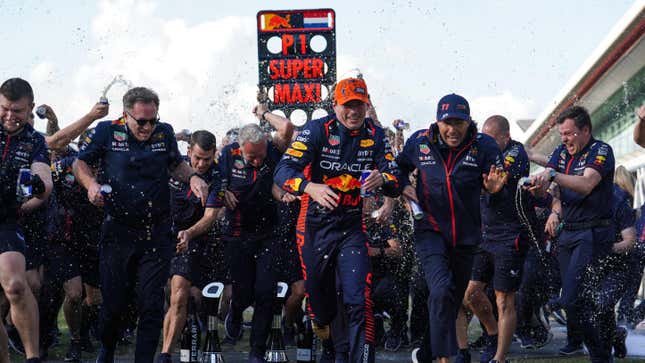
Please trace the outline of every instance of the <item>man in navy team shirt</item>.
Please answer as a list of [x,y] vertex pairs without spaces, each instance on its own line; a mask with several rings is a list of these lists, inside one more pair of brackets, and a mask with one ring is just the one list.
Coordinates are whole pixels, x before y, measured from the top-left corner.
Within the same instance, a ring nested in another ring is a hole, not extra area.
[[[482,132],[494,138],[502,152],[504,169],[508,174],[508,180],[502,191],[495,194],[483,193],[481,197],[482,229],[482,238],[481,249],[475,256],[472,276],[465,293],[465,302],[469,309],[475,313],[486,329],[488,340],[480,361],[486,363],[490,361],[504,362],[506,353],[511,343],[516,324],[515,295],[519,288],[522,280],[522,271],[528,245],[528,237],[521,224],[515,202],[518,180],[529,175],[529,160],[522,144],[511,139],[509,123],[505,117],[496,115],[488,118],[483,124]],[[499,314],[499,322],[495,320],[490,301],[485,292],[487,284],[492,284],[495,291],[496,303]],[[531,210],[526,213],[534,214]]]
[[249,356],[249,362],[263,362],[267,339],[271,328],[272,308],[275,297],[276,284],[275,275],[275,251],[278,240],[275,231],[278,209],[272,194],[274,170],[292,135],[294,127],[289,120],[269,112],[264,105],[258,105],[253,112],[261,120],[266,120],[277,130],[272,138],[257,124],[247,124],[239,130],[238,142],[233,142],[222,149],[218,164],[222,181],[222,191],[214,204],[215,208],[225,207],[225,224],[222,231],[225,254],[230,271],[232,284],[232,299],[231,306],[225,321],[226,337],[233,341],[240,339],[242,334],[243,311],[253,303],[254,309],[250,341],[251,349]]
[[[199,130],[192,133],[189,138],[188,159],[191,165],[196,171],[209,185],[209,193],[206,205],[202,205],[201,200],[194,195],[188,184],[171,179],[171,193],[173,234],[177,236],[178,242],[176,249],[176,254],[171,261],[170,276],[170,304],[164,320],[163,341],[161,352],[157,360],[158,363],[171,362],[171,355],[173,344],[185,323],[189,296],[193,293],[191,287],[200,289],[213,280],[208,279],[217,268],[210,263],[222,261],[212,261],[216,256],[208,256],[209,248],[209,232],[218,216],[219,208],[213,208],[214,203],[221,188],[221,180],[218,167],[214,160],[216,148],[216,139],[213,134],[205,130]],[[201,262],[208,262],[209,268],[205,267]]]
[[[28,121],[34,106],[34,93],[28,82],[19,78],[13,78],[4,82],[0,87],[0,203],[0,280],[0,284],[11,307],[11,318],[19,333],[25,349],[27,362],[39,362],[39,316],[36,301],[27,283],[25,265],[25,243],[22,231],[18,224],[18,219],[21,212],[18,196],[18,181],[20,169],[30,169],[33,175],[30,182],[32,186],[32,205],[41,205],[46,202],[53,187],[44,137],[35,131]],[[0,323],[1,334],[6,336],[4,329]]]
[[560,350],[561,354],[572,354],[581,350],[583,341],[587,347],[593,362],[606,362],[612,360],[611,351],[615,330],[610,328],[615,317],[612,308],[597,307],[589,289],[597,273],[598,261],[609,253],[615,238],[615,228],[612,222],[613,210],[613,197],[614,158],[612,148],[607,144],[592,137],[592,122],[587,111],[580,106],[572,106],[561,113],[556,120],[562,143],[554,150],[544,171],[531,177],[534,192],[543,194],[553,181],[559,186],[562,209],[563,228],[559,237],[558,256],[562,280],[562,290],[559,302],[567,311],[568,344]]
[[[141,87],[134,87],[123,96],[124,115],[118,120],[101,122],[93,131],[74,164],[74,173],[78,181],[88,192],[88,199],[95,205],[104,205],[105,215],[100,252],[101,291],[103,296],[103,307],[101,313],[101,335],[102,345],[97,362],[113,362],[123,316],[129,300],[136,295],[139,316],[135,358],[135,362],[153,362],[163,318],[163,288],[167,280],[169,264],[174,248],[170,227],[170,192],[168,183],[171,175],[176,179],[190,184],[192,190],[205,204],[208,193],[208,184],[181,158],[172,127],[168,124],[160,122],[158,116],[159,98],[154,91]],[[95,163],[99,165],[98,180],[90,166]],[[101,184],[111,186],[110,192],[101,191]],[[138,291],[133,295],[135,286]]]

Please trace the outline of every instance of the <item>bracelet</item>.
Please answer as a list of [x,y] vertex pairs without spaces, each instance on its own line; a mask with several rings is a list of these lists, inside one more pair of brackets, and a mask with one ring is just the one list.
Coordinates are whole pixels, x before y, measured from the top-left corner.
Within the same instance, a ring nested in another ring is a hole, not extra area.
[[271,112],[268,110],[267,110],[263,112],[261,116],[261,120],[267,121],[265,117],[266,114]]

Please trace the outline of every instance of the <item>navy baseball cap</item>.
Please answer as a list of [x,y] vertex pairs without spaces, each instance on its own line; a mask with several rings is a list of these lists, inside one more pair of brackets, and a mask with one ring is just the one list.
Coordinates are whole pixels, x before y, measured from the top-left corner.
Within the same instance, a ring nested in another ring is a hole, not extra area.
[[442,121],[453,118],[464,120],[471,121],[470,110],[469,104],[465,98],[459,95],[453,93],[442,97],[438,103],[437,110],[437,121]]

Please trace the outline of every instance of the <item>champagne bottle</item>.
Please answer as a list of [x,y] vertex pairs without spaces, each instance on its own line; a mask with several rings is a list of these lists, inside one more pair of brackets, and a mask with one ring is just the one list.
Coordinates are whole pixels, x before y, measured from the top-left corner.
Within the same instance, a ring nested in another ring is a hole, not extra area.
[[285,301],[286,294],[288,286],[285,282],[277,282],[277,293],[273,308],[273,318],[272,327],[269,340],[269,347],[265,354],[265,360],[270,363],[274,363],[276,362],[281,363],[288,362],[284,342],[281,323],[282,319],[282,308]]
[[217,315],[220,300],[224,287],[223,283],[217,282],[212,282],[204,287],[202,291],[204,309],[208,317],[207,332],[206,338],[204,343],[203,350],[201,357],[201,363],[224,363],[219,339],[217,329],[218,328]]
[[303,318],[304,322],[304,332],[298,335],[297,350],[297,363],[316,363],[316,342],[314,336],[313,330],[310,317],[306,313]]
[[180,348],[180,362],[193,363],[199,363],[199,348],[201,337],[201,333],[199,325],[196,318],[194,301],[192,297],[189,297],[188,304],[187,320],[182,333]]
[[208,328],[206,338],[203,349],[201,363],[223,363],[224,361],[221,354],[221,349],[217,331],[217,317],[213,315],[208,315]]

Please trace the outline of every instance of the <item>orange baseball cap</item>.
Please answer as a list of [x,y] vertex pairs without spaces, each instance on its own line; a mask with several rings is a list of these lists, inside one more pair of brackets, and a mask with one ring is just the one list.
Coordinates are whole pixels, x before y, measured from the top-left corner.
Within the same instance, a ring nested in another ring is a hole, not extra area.
[[369,103],[368,93],[366,84],[363,79],[355,78],[347,78],[338,82],[335,88],[335,92],[334,93],[335,99],[338,104],[344,104],[352,100],[359,100],[365,103]]

